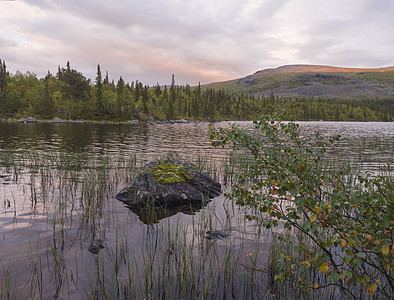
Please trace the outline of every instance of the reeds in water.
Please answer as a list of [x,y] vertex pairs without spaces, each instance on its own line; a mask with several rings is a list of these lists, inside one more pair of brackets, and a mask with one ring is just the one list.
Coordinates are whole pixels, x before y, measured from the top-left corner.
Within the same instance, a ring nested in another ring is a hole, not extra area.
[[[25,297],[65,299],[77,297],[96,299],[202,299],[233,298],[254,299],[259,295],[267,292],[256,266],[264,261],[259,254],[266,241],[254,239],[262,234],[262,230],[244,219],[244,212],[220,196],[198,211],[191,207],[169,218],[154,221],[160,211],[152,209],[150,218],[154,220],[147,225],[113,197],[132,177],[139,165],[135,156],[90,156],[83,154],[74,155],[54,152],[41,154],[2,153],[8,171],[16,180],[12,183],[18,192],[15,196],[15,209],[17,219],[21,213],[17,211],[29,200],[32,204],[29,210],[45,218],[40,220],[40,232],[27,253],[19,258],[22,262],[27,256],[28,272],[13,272],[8,268],[4,268],[1,277],[1,294],[4,299]],[[230,183],[235,173],[234,156],[221,163],[200,155],[192,160],[202,170],[226,183]],[[16,289],[12,282],[24,282],[21,289]]]

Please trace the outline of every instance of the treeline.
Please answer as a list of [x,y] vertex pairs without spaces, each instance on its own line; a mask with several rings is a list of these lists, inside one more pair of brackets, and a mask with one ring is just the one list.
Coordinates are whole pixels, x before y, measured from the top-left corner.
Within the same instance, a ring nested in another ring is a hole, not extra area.
[[45,77],[40,79],[34,74],[29,72],[23,73],[17,72],[13,75],[8,72],[5,61],[0,60],[0,118],[16,118],[30,116],[42,119],[51,119],[55,117],[66,119],[115,120],[120,121],[136,119],[143,120],[150,114],[157,120],[185,119],[194,120],[247,120],[252,119],[257,112],[264,113],[270,113],[275,102],[284,101],[290,113],[296,116],[300,120],[316,120],[393,121],[394,99],[344,99],[288,98],[280,99],[272,95],[268,97],[260,97],[230,94],[223,89],[217,90],[210,88],[183,86],[176,85],[173,74],[170,86],[147,86],[138,81],[128,83],[121,76],[116,82],[108,78],[108,71],[103,77],[99,64],[97,68],[97,75],[93,83],[81,73],[71,67],[68,61],[65,67],[59,67],[55,76],[49,72]]
[[295,97],[293,98],[286,98],[286,104],[287,110],[299,120],[314,120],[337,121],[394,121],[394,98],[378,98],[368,97],[355,99],[353,98],[336,98],[332,99],[328,98],[301,98]]

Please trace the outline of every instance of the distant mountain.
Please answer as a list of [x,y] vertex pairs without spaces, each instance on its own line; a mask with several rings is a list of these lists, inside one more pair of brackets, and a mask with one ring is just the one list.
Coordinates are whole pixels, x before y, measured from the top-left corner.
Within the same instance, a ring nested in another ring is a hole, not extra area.
[[350,97],[350,98],[362,96],[375,97],[394,97],[394,67],[376,68],[350,68],[316,65],[287,65],[276,68],[260,70],[251,75],[241,78],[224,82],[220,82],[207,85],[217,88],[224,88],[229,92],[268,96],[272,93],[276,96],[325,97]]

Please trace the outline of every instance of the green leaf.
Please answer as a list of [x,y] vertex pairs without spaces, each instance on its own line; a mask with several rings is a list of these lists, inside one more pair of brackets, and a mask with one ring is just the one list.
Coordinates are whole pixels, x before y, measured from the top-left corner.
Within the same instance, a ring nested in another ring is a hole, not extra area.
[[311,223],[310,221],[306,221],[302,226],[302,228],[306,231],[308,231],[309,227],[310,229]]
[[347,277],[352,277],[352,272],[346,270],[342,272],[344,273],[343,274]]
[[351,261],[352,257],[348,255],[346,255],[343,257],[343,261],[347,264]]
[[384,220],[381,222],[381,226],[384,228],[388,228],[390,226],[390,222],[388,220]]
[[333,281],[336,282],[340,280],[340,276],[337,272],[333,271],[335,272],[332,272],[330,276]]
[[359,259],[354,259],[353,262],[354,265],[358,267],[360,267],[362,263],[363,262]]

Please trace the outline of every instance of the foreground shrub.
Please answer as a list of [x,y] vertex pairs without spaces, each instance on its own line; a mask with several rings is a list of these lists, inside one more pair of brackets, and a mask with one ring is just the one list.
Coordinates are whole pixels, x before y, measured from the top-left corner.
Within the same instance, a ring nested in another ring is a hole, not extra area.
[[323,168],[323,158],[327,147],[337,141],[339,137],[325,139],[316,133],[316,145],[306,145],[300,136],[299,127],[294,121],[284,121],[287,117],[285,112],[279,108],[272,116],[259,115],[254,123],[255,130],[251,132],[242,129],[235,125],[230,128],[211,129],[210,136],[212,143],[215,147],[229,145],[234,149],[250,152],[252,160],[244,164],[231,191],[226,196],[240,205],[252,207],[258,214],[251,214],[248,218],[261,220],[266,228],[277,227],[284,229],[278,238],[284,247],[276,250],[278,260],[273,268],[275,282],[289,280],[296,286],[307,292],[326,289],[335,289],[344,297],[358,298],[371,296],[379,298],[390,298],[394,292],[393,277],[394,273],[393,264],[394,250],[393,246],[394,212],[394,185],[392,177],[365,173],[350,177],[344,169]]

